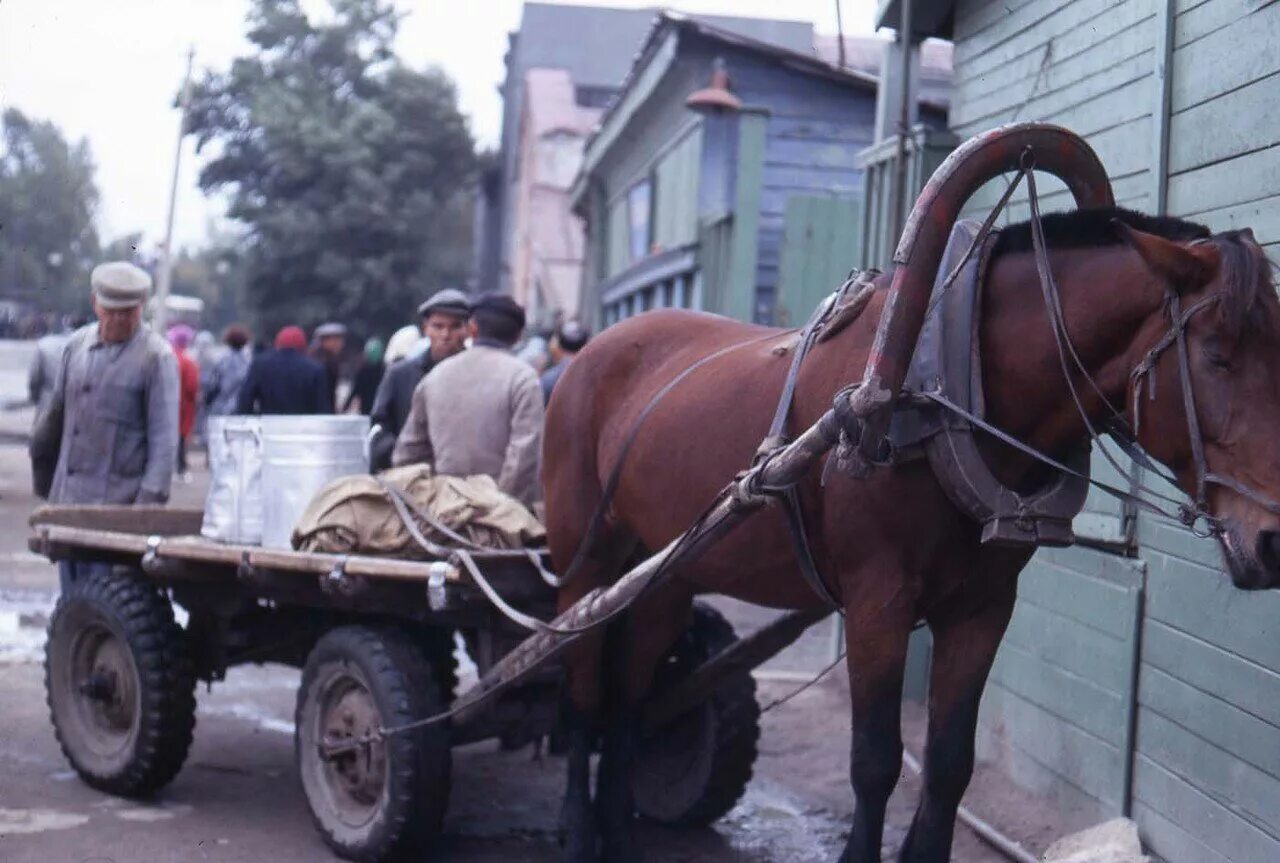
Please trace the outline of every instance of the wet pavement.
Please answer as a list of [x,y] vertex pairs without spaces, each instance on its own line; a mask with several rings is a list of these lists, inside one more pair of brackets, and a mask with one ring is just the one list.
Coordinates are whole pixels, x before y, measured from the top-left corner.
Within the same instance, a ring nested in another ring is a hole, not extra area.
[[[294,770],[293,715],[298,672],[274,665],[233,668],[225,682],[199,690],[196,738],[187,764],[173,783],[151,802],[125,801],[95,792],[80,782],[61,756],[48,721],[42,671],[44,630],[56,597],[57,577],[51,564],[26,550],[26,519],[34,505],[21,437],[31,417],[29,412],[0,411],[0,776],[0,861],[7,863],[125,863],[129,861],[262,861],[297,863],[333,859],[314,831]],[[848,700],[841,671],[765,716],[755,776],[741,803],[711,829],[688,831],[644,826],[642,836],[649,861],[829,862],[838,856],[853,806],[848,786]],[[558,860],[555,827],[564,770],[563,760],[528,749],[505,751],[487,741],[455,750],[452,797],[443,838],[429,859],[467,863]],[[825,624],[758,677],[763,704],[793,691],[808,671],[830,662],[833,632]],[[910,819],[919,780],[907,775],[891,802],[885,852],[898,847]],[[959,827],[954,861],[989,863],[1004,859]],[[725,609],[742,628],[760,624],[769,613],[730,604]],[[202,484],[174,487],[178,501],[199,504]],[[918,710],[909,717],[908,740],[919,736]],[[15,375],[0,367],[0,388]],[[0,349],[0,365],[15,353]]]

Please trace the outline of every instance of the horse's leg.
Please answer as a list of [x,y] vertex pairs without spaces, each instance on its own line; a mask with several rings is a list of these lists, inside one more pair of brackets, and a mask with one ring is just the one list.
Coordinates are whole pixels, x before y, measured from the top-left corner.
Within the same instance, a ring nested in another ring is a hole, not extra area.
[[901,771],[902,748],[900,714],[905,658],[914,615],[904,604],[859,598],[847,603],[847,659],[852,711],[852,749],[850,774],[855,800],[852,830],[841,858],[841,863],[879,863],[886,805]]
[[598,723],[601,681],[602,633],[592,632],[582,637],[566,654],[567,673],[564,692],[563,719],[567,742],[567,768],[566,787],[561,810],[559,827],[564,863],[593,863],[597,858],[598,835],[593,816],[590,783],[590,759]]
[[1016,594],[1016,569],[1009,575],[980,566],[974,571],[991,580],[976,608],[962,596],[951,606],[964,611],[929,619],[934,638],[928,709],[928,724],[922,796],[899,858],[904,863],[945,863],[949,860],[957,808],[972,775],[978,708],[988,674],[1011,614]]
[[682,584],[668,584],[639,600],[623,619],[613,626],[606,638],[605,665],[607,675],[605,724],[597,776],[595,810],[602,843],[601,860],[607,863],[632,863],[641,859],[641,848],[635,837],[635,810],[633,775],[642,729],[643,708],[657,665],[684,630],[690,618],[691,594]]

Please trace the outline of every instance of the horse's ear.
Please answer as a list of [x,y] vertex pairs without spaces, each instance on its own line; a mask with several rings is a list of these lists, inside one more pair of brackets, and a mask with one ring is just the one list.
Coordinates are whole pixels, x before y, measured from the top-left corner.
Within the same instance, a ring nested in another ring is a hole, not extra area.
[[1220,253],[1213,243],[1184,244],[1153,234],[1141,231],[1118,219],[1113,219],[1112,223],[1122,238],[1143,260],[1148,267],[1178,291],[1194,289],[1210,282],[1217,273],[1221,262]]

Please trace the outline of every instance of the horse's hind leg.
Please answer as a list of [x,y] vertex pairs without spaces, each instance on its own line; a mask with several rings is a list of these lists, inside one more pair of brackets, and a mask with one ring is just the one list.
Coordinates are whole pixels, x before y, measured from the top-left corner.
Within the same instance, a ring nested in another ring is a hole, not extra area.
[[924,761],[924,780],[922,796],[899,858],[902,863],[945,863],[949,860],[957,809],[973,772],[975,737],[979,704],[990,667],[1012,612],[1016,591],[1016,576],[992,572],[984,566],[981,570],[983,580],[993,585],[991,594],[983,596],[977,608],[963,597],[951,605],[964,613],[929,620],[934,639],[929,695],[927,740]]
[[602,846],[601,860],[607,863],[631,863],[640,859],[640,847],[634,836],[636,819],[633,778],[641,736],[645,702],[658,664],[689,623],[692,595],[682,584],[666,584],[640,599],[624,618],[612,626],[606,639],[604,665],[607,674],[605,724],[597,778],[595,808]]
[[886,806],[901,771],[902,743],[900,726],[902,689],[906,651],[914,615],[904,604],[858,599],[847,604],[847,658],[852,710],[852,746],[850,774],[855,800],[852,830],[841,858],[841,863],[879,863]]

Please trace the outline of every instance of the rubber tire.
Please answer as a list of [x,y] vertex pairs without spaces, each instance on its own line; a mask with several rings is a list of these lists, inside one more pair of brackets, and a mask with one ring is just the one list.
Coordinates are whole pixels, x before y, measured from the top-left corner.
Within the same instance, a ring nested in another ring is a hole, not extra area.
[[394,727],[441,712],[445,706],[430,663],[413,637],[398,629],[346,626],[329,631],[312,649],[304,670],[297,700],[295,746],[299,775],[317,831],[335,853],[346,859],[371,863],[400,858],[424,849],[441,831],[449,797],[451,773],[451,752],[448,725],[436,725],[389,737],[385,742],[388,763],[386,784],[379,811],[364,830],[347,830],[321,799],[314,799],[303,775],[303,756],[318,760],[309,730],[317,680],[335,663],[358,677],[373,699],[383,727]]
[[[46,695],[54,731],[63,754],[85,783],[101,791],[125,797],[147,797],[167,785],[181,769],[191,745],[195,721],[194,671],[184,631],[175,623],[171,603],[161,591],[137,574],[96,572],[76,580],[56,604],[47,632],[45,671]],[[77,731],[63,712],[70,705],[54,690],[64,678],[60,669],[77,633],[88,621],[104,625],[127,648],[137,673],[133,681],[139,692],[136,733],[124,758],[110,768],[89,763],[82,753],[82,741],[75,738]]]
[[[756,699],[756,682],[748,670],[724,679],[709,699],[641,742],[633,782],[637,811],[644,818],[673,827],[705,827],[727,814],[744,794],[753,772],[759,736],[760,709]],[[659,666],[652,691],[655,695],[676,684],[709,658],[738,640],[733,628],[716,609],[695,602],[693,623]]]

